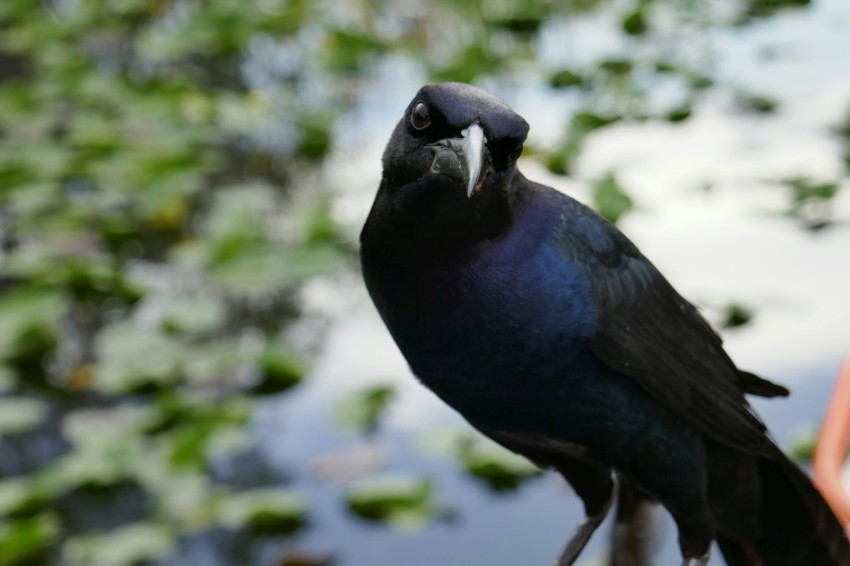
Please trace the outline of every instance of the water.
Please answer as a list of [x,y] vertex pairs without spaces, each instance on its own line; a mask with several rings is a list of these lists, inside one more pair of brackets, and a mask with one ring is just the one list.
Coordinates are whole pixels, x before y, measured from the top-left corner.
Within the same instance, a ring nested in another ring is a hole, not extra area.
[[[752,307],[757,315],[747,328],[724,333],[728,351],[740,366],[792,387],[790,400],[753,401],[781,446],[787,446],[801,429],[820,421],[840,359],[850,343],[847,326],[850,315],[850,191],[844,190],[832,203],[835,227],[809,232],[780,214],[789,199],[779,180],[800,175],[848,184],[841,167],[841,145],[831,131],[849,109],[850,85],[850,7],[840,0],[831,0],[748,27],[716,30],[703,37],[714,52],[722,88],[697,102],[692,119],[680,124],[649,123],[612,126],[593,136],[582,154],[573,177],[583,182],[613,170],[639,206],[620,226],[684,295],[699,304],[713,321],[719,320],[721,307],[733,301]],[[333,323],[322,331],[322,352],[308,385],[264,405],[253,428],[270,465],[298,471],[294,483],[311,501],[312,527],[284,545],[335,554],[339,566],[410,565],[549,564],[581,517],[581,503],[554,473],[530,480],[515,492],[497,495],[461,471],[455,459],[418,450],[417,439],[438,426],[465,426],[464,421],[415,381],[384,328],[356,275],[314,283],[305,292],[306,310],[332,317]],[[337,191],[335,214],[356,232],[365,217],[380,176],[380,152],[403,108],[424,79],[415,65],[392,59],[375,72],[373,84],[364,91],[361,106],[340,127],[341,148],[328,164],[326,182]],[[451,505],[455,518],[407,535],[352,519],[340,503],[344,486],[315,479],[309,464],[325,454],[363,443],[381,453],[377,470],[431,475],[439,502]],[[399,393],[375,436],[366,440],[331,425],[334,401],[347,392],[374,383],[392,383]],[[568,98],[533,81],[523,86],[511,85],[500,93],[531,123],[531,143],[552,143],[573,106]],[[770,93],[780,104],[777,115],[751,115],[736,109],[734,93],[741,90]],[[585,184],[549,174],[538,162],[525,158],[519,165],[527,176],[588,200]],[[660,563],[677,563],[675,531],[667,519]],[[604,554],[608,526],[594,538],[585,554],[587,565]],[[366,131],[367,143],[349,133]],[[310,335],[309,322],[299,332]]]

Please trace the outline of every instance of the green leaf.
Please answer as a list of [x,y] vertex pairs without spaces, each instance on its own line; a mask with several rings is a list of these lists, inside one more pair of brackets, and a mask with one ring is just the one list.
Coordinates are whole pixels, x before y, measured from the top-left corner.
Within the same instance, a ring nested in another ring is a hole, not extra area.
[[630,35],[636,36],[645,34],[648,29],[648,25],[645,12],[646,7],[642,5],[635,10],[627,14],[622,21],[622,27],[623,31]]
[[40,510],[49,500],[47,494],[37,485],[37,481],[29,477],[19,477],[0,480],[0,517],[8,517],[12,515],[32,515],[34,511]]
[[813,458],[819,435],[819,431],[817,427],[810,424],[798,428],[794,431],[790,445],[786,450],[792,460],[802,464],[810,463]]
[[62,295],[56,290],[44,287],[25,286],[20,289],[6,293],[0,297],[0,359],[9,359],[24,356],[40,357],[54,346],[58,330],[58,319],[66,307]]
[[267,245],[257,246],[242,253],[235,254],[226,261],[211,267],[210,272],[214,280],[228,293],[253,296],[259,296],[281,291],[302,283],[312,277],[327,273],[339,267],[344,257],[336,246],[325,244],[282,248]]
[[573,162],[581,150],[585,134],[582,130],[572,130],[552,151],[545,155],[545,166],[551,172],[558,175],[567,175],[571,170]]
[[634,65],[632,61],[628,59],[618,59],[606,59],[599,62],[598,66],[600,70],[614,76],[624,76],[628,74],[632,71]]
[[735,98],[735,103],[740,110],[751,113],[764,115],[775,113],[779,105],[778,101],[765,95],[746,93],[739,93]]
[[522,482],[531,477],[541,474],[541,470],[526,459],[494,443],[487,441],[481,441],[474,444],[463,452],[461,459],[465,470],[472,475],[484,481],[492,491],[511,491],[517,489]]
[[135,566],[167,557],[177,549],[177,536],[170,527],[163,524],[141,522],[123,526],[103,534],[91,535],[84,535],[73,537],[64,545],[63,551],[64,559],[71,564],[85,564],[89,566]]
[[260,381],[251,389],[256,394],[272,394],[284,391],[299,383],[304,377],[307,370],[304,361],[285,348],[282,344],[270,340],[257,360],[260,372]]
[[417,530],[440,513],[432,501],[432,487],[430,481],[419,477],[403,476],[382,476],[356,482],[348,489],[345,497],[349,510],[358,517],[369,522],[382,522],[403,530]]
[[300,211],[297,215],[300,226],[300,230],[303,234],[301,241],[309,244],[322,243],[333,243],[339,239],[339,232],[337,224],[332,215],[329,201],[321,201]]
[[199,337],[209,336],[219,330],[225,321],[227,315],[225,306],[220,298],[209,296],[196,296],[192,298],[184,297],[168,306],[162,317],[164,328],[167,332]]
[[281,535],[293,533],[305,525],[307,513],[307,506],[299,496],[293,492],[277,489],[260,489],[251,491],[235,493],[223,498],[219,504],[218,513],[221,524],[233,528],[239,528],[243,527],[259,533]]
[[673,123],[676,123],[685,121],[691,117],[693,111],[692,106],[688,103],[670,110],[665,116],[666,120]]
[[420,440],[420,446],[431,452],[451,455],[456,458],[466,472],[485,483],[488,488],[496,492],[511,491],[516,489],[525,481],[542,473],[540,469],[523,457],[511,452],[487,438],[466,428],[462,429],[454,428],[434,429]]
[[737,328],[749,324],[754,316],[754,311],[750,308],[744,305],[737,303],[733,303],[726,306],[723,312],[723,318],[721,324],[721,328]]
[[[45,482],[44,487],[47,491],[55,493],[80,488],[108,488],[116,485],[125,480],[134,478],[136,473],[147,454],[146,445],[138,435],[130,433],[128,429],[110,422],[98,422],[99,418],[94,420],[87,426],[75,426],[70,422],[64,426],[74,441],[74,450],[65,455],[46,471],[41,480]],[[66,417],[66,421],[72,421],[78,416],[73,414]]]
[[395,396],[395,389],[388,385],[378,385],[360,389],[349,394],[338,401],[335,412],[336,421],[344,426],[365,432],[371,432],[375,430],[379,419]]
[[53,545],[59,534],[59,525],[55,518],[47,513],[33,517],[10,521],[0,522],[0,566],[25,566],[42,563],[46,559],[49,548]]
[[550,85],[554,88],[568,88],[582,85],[584,81],[584,78],[573,70],[565,68],[552,74],[549,79]]
[[570,126],[571,130],[583,133],[588,133],[617,122],[621,119],[618,115],[602,115],[589,111],[580,111],[573,116]]
[[183,376],[183,362],[186,352],[181,345],[172,338],[153,329],[144,329],[130,322],[118,322],[104,328],[98,335],[95,348],[99,362],[95,369],[95,387],[104,393],[115,394],[168,386],[173,384]]
[[46,404],[41,400],[19,397],[2,397],[0,400],[0,436],[24,432],[37,426],[46,416],[47,408]]
[[626,213],[634,207],[633,201],[620,185],[613,173],[610,172],[603,177],[592,183],[593,191],[593,200],[594,206],[598,213],[610,222],[615,223]]

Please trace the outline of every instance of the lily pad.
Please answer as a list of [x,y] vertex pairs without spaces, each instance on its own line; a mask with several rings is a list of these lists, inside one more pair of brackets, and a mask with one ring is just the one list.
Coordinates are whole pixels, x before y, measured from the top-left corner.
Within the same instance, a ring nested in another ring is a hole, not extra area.
[[177,536],[169,526],[153,523],[142,522],[123,526],[107,533],[95,535],[84,535],[71,538],[64,546],[63,553],[65,560],[70,564],[85,564],[89,566],[133,566],[150,562],[167,556],[175,550],[177,545]]
[[290,491],[274,489],[263,489],[232,494],[223,498],[219,505],[219,521],[224,525],[235,528],[244,527],[259,533],[280,535],[294,533],[306,523],[307,507],[300,496]]
[[403,530],[416,530],[438,515],[440,511],[432,501],[432,486],[430,481],[424,478],[411,476],[382,476],[360,481],[352,485],[347,491],[346,500],[349,510],[358,517],[369,522],[385,523]]
[[525,480],[543,473],[540,469],[525,458],[489,441],[478,443],[466,451],[460,458],[467,472],[486,483],[489,488],[496,492],[516,490]]
[[376,385],[357,390],[342,398],[337,404],[335,414],[337,422],[344,426],[364,432],[373,432],[377,427],[379,419],[395,395],[395,391],[392,386],[384,385]]
[[593,183],[593,200],[594,206],[597,211],[602,216],[610,222],[615,223],[626,213],[635,206],[631,198],[624,190],[613,173],[609,173]]
[[44,402],[36,399],[17,397],[4,397],[0,399],[0,436],[9,434],[13,434],[27,431],[37,426],[44,418],[47,411],[47,407]]
[[34,517],[10,521],[0,522],[0,566],[25,566],[44,562],[49,549],[54,543],[59,533],[59,524],[53,515],[43,514]]

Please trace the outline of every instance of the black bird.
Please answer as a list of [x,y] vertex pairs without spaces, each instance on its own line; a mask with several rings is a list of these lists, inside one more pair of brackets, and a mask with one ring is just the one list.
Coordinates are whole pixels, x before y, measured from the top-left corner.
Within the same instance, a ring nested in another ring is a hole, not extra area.
[[553,189],[527,180],[516,167],[529,124],[494,96],[462,83],[427,85],[418,92],[394,130],[383,156],[383,178],[361,236],[361,267],[370,294],[389,331],[417,377],[480,431],[543,467],[554,468],[566,478],[583,501],[587,515],[558,558],[557,565],[571,565],[612,505],[616,477],[626,478],[643,496],[663,504],[677,523],[681,551],[686,565],[706,565],[714,539],[730,565],[850,565],[850,546],[843,529],[805,474],[784,456],[746,400],[745,393],[766,396],[788,395],[787,389],[736,368],[716,334],[691,304],[682,298],[626,236],[587,207]]

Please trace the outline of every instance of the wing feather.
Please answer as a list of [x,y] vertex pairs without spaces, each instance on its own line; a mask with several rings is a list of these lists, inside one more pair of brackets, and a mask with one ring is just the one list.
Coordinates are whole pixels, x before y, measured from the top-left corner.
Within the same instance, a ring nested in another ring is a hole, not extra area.
[[681,297],[658,271],[619,230],[582,205],[576,204],[576,208],[564,214],[551,242],[554,247],[582,268],[590,281],[593,294],[599,308],[599,325],[591,347],[604,364],[636,381],[653,397],[709,437],[729,446],[765,455],[775,454],[775,447],[767,436],[765,426],[749,405],[744,394],[752,380],[740,372],[723,349],[721,339],[692,304]]

